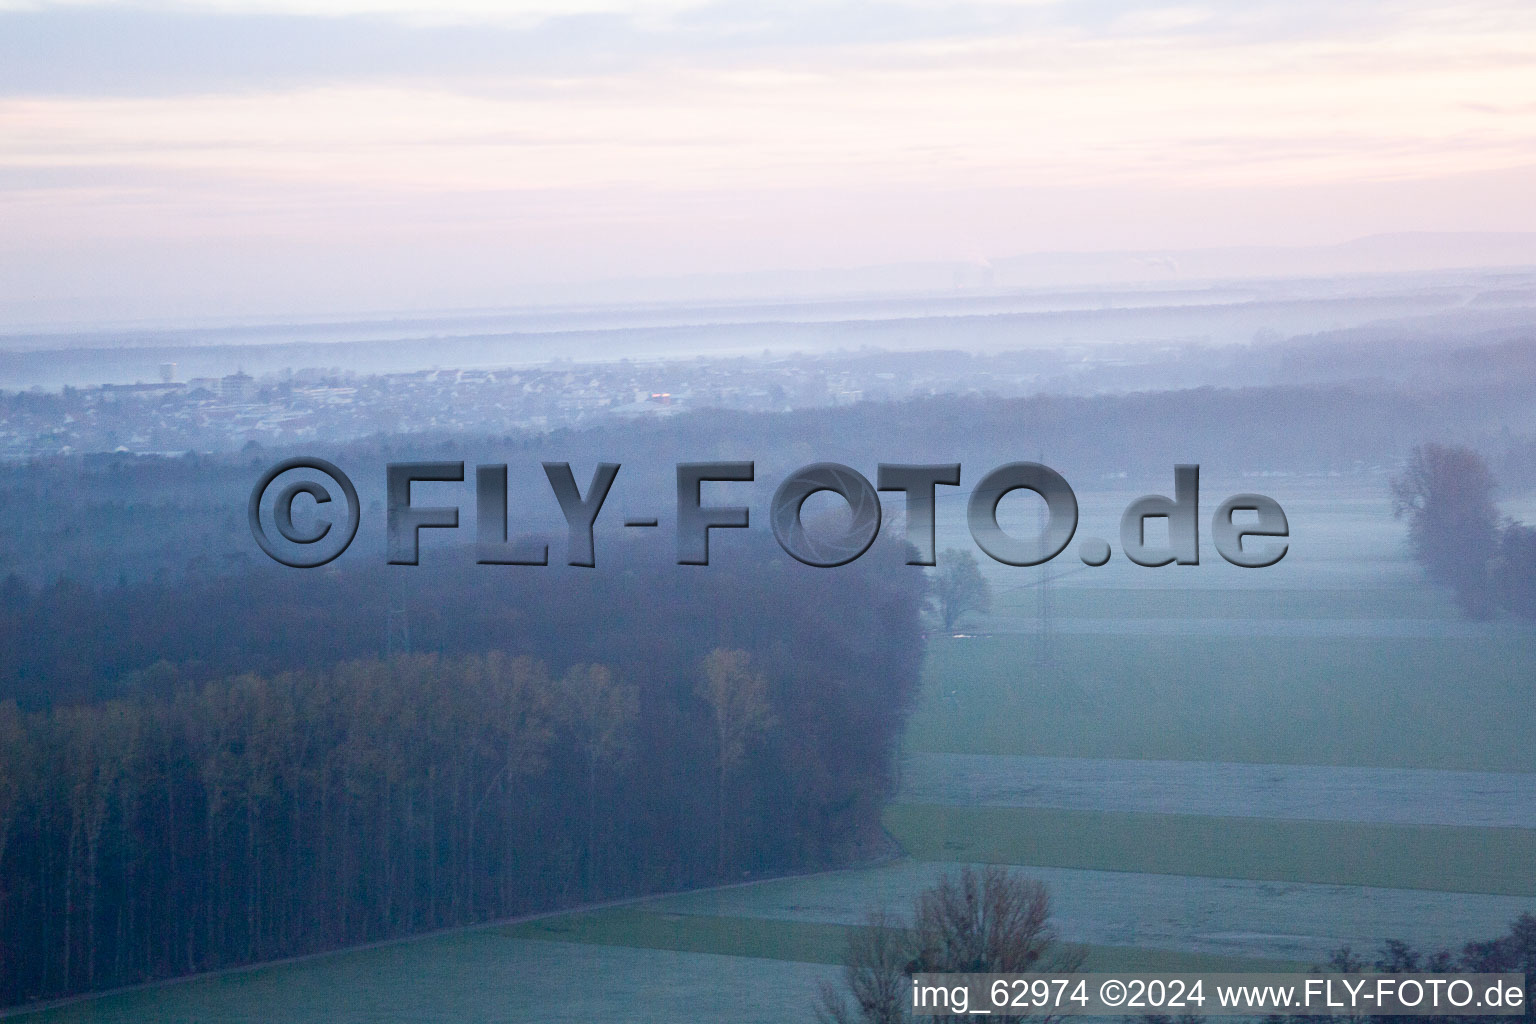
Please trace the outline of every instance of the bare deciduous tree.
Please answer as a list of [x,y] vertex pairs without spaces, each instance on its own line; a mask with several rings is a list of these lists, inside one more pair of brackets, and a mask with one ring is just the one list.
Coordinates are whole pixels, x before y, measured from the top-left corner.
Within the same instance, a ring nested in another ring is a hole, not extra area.
[[946,875],[919,896],[913,924],[918,951],[916,971],[947,973],[1015,973],[1031,971],[1076,971],[1081,965],[1082,953],[1059,942],[1050,920],[1050,897],[1043,884],[996,865],[978,869],[967,866],[956,875]]
[[1486,465],[1476,453],[1467,448],[1427,444],[1414,447],[1403,473],[1392,481],[1394,515],[1409,518],[1409,539],[1416,556],[1433,580],[1451,587],[1465,612],[1481,619],[1492,613],[1492,603],[1489,568],[1499,541],[1498,512],[1492,499],[1495,483]]
[[[882,1024],[910,1020],[911,976],[921,973],[1071,973],[1082,969],[1084,951],[1060,941],[1052,924],[1049,894],[1043,885],[1002,866],[980,868],[965,867],[957,874],[946,874],[915,899],[910,928],[902,928],[882,910],[871,915],[865,927],[850,937],[842,990],[824,985],[816,1010],[822,1024]],[[1021,1021],[1026,1016],[991,1014],[990,1020]]]
[[976,558],[969,552],[951,548],[945,550],[939,561],[940,567],[933,577],[933,596],[944,630],[952,631],[962,615],[971,611],[985,613],[991,608],[991,588],[981,573]]

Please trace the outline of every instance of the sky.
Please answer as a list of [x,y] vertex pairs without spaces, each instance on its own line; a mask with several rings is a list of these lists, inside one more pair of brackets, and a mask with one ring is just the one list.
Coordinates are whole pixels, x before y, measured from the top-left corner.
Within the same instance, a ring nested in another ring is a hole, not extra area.
[[496,306],[601,298],[613,282],[930,262],[977,264],[1021,253],[1322,245],[1383,232],[1536,232],[1536,6],[1526,0],[1157,2],[956,0],[952,3],[578,0],[563,2],[207,0],[181,3],[0,3],[0,326]]

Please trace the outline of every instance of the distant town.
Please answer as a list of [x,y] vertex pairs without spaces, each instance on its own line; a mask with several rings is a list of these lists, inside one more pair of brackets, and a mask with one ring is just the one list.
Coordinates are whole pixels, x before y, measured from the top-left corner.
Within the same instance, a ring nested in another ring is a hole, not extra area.
[[[435,369],[404,373],[358,374],[334,370],[291,370],[256,377],[246,373],[181,380],[175,362],[150,367],[159,381],[0,393],[0,458],[12,459],[75,453],[124,451],[139,454],[234,451],[250,444],[279,445],[317,439],[336,442],[378,433],[540,431],[585,424],[599,418],[660,417],[695,408],[778,411],[943,393],[1021,394],[1036,388],[1044,374],[1061,375],[1062,353],[1019,353],[982,359],[954,352],[904,353],[867,352],[823,357],[701,359],[650,362],[560,363],[517,369]],[[1081,354],[1067,358],[1079,367],[1113,361],[1108,352],[1091,359]]]

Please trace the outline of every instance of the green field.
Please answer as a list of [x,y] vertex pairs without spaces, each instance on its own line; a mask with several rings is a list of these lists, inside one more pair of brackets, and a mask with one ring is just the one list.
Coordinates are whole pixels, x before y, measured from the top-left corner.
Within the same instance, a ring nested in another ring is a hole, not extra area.
[[911,856],[927,860],[1083,868],[1106,871],[1284,881],[1536,897],[1536,831],[1521,829],[1461,828],[1025,808],[969,807],[897,804],[887,809],[885,824]]
[[[1403,619],[1427,621],[1460,621],[1453,604],[1437,591],[1423,587],[1396,589],[1373,588],[1369,591],[1345,587],[1309,589],[1252,586],[1238,587],[1211,587],[1095,586],[1091,574],[1080,571],[1054,588],[1050,596],[1051,613],[1063,619],[1109,615],[1126,618],[1159,620],[1185,618],[1206,620],[1275,618],[1317,620]],[[1041,602],[1033,587],[999,593],[990,614],[982,620],[989,629],[1035,618]]]
[[609,1022],[631,1024],[658,1021],[714,1020],[766,1024],[808,1019],[818,984],[836,975],[830,966],[793,961],[673,952],[669,950],[516,939],[496,929],[478,929],[192,980],[77,1002],[25,1018],[57,1024],[390,1024],[407,1021],[451,1024],[525,1024],[529,1022]]
[[[648,908],[649,904],[558,916],[505,927],[500,933],[514,938],[690,952],[841,965],[850,936],[859,926],[820,922],[699,914],[683,914]],[[1284,970],[1301,966],[1278,961],[1162,950],[1151,950],[1090,944],[1079,947],[1085,952],[1090,970],[1195,971],[1243,971]]]
[[[1019,633],[933,640],[922,703],[907,733],[906,749],[919,751],[1411,767],[1536,772],[1530,709],[1536,688],[1536,633],[1429,639],[1228,637],[1210,640],[1148,636],[1060,635],[1052,637],[1052,667],[1036,668],[1033,637]],[[1294,598],[1305,611],[1306,595]]]
[[515,938],[607,945],[830,964],[841,964],[853,926],[821,922],[671,913],[635,907],[622,907],[546,918],[505,927],[500,933]]

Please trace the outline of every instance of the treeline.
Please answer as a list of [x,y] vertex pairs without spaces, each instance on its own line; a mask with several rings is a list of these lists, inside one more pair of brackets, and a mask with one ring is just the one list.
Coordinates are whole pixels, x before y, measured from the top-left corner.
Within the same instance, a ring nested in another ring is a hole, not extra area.
[[[76,661],[82,689],[65,699],[0,702],[0,1001],[14,1003],[279,957],[588,901],[846,862],[882,848],[878,808],[893,788],[895,741],[918,684],[923,573],[880,547],[844,571],[814,571],[747,544],[733,554],[737,568],[652,565],[623,572],[422,573],[414,602],[372,573],[289,573],[290,583],[182,593],[82,592],[76,612],[91,617],[64,630],[101,638]],[[46,636],[28,636],[12,616],[4,647],[46,674],[66,655]],[[408,631],[414,651],[380,656],[378,651]],[[321,618],[308,590],[343,602]],[[12,593],[30,615],[41,594]],[[244,657],[259,670],[224,669]]]
[[[1344,973],[1375,972],[1390,974],[1415,973],[1524,973],[1526,980],[1523,1020],[1531,1020],[1536,1013],[1531,1004],[1531,996],[1536,993],[1536,914],[1522,913],[1504,935],[1466,942],[1458,952],[1450,949],[1422,950],[1400,939],[1386,939],[1373,959],[1368,959],[1346,946],[1334,950],[1326,963],[1313,969],[1319,971]],[[1449,1024],[1468,1021],[1466,1016],[1419,1015],[1415,1016],[1391,1016],[1376,1018],[1387,1024]],[[1509,1017],[1488,1017],[1484,1020],[1509,1020]],[[1271,1017],[1265,1023],[1288,1019]]]
[[1501,520],[1493,498],[1498,484],[1481,456],[1466,447],[1424,444],[1414,448],[1401,475],[1392,481],[1394,512],[1409,519],[1409,537],[1414,554],[1432,580],[1451,588],[1464,612],[1476,618],[1488,618],[1501,609],[1536,620],[1536,528],[1509,519]]
[[424,548],[420,566],[389,566],[360,552],[318,571],[291,570],[264,559],[246,573],[97,587],[65,579],[34,587],[13,576],[0,580],[0,700],[14,698],[26,709],[102,698],[247,672],[272,673],[409,650],[450,656],[499,649],[530,655],[559,669],[574,663],[623,663],[628,675],[664,676],[697,663],[713,646],[770,652],[775,666],[794,666],[807,658],[854,677],[867,672],[914,673],[921,641],[914,623],[927,586],[922,568],[905,565],[900,543],[883,539],[858,562],[832,570],[806,568],[782,552],[765,527],[713,537],[710,566],[677,566],[670,537],[644,542],[606,535],[596,570],[558,565],[564,537],[551,546],[554,566],[475,566],[473,549]]

